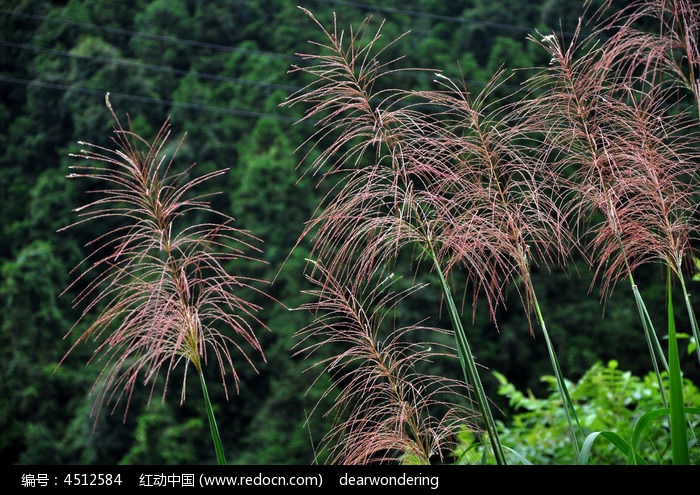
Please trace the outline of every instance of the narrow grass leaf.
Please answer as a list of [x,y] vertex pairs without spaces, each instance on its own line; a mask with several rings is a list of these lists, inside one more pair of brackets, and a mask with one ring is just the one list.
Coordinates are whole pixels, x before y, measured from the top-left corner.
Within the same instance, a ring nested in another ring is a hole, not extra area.
[[595,441],[599,438],[603,438],[607,440],[620,450],[625,457],[629,459],[630,455],[633,453],[637,464],[646,464],[643,458],[631,450],[629,443],[617,433],[610,431],[597,431],[589,434],[584,441],[581,450],[581,464],[586,465],[590,463],[592,451]]
[[689,465],[688,441],[685,423],[683,390],[682,385],[682,378],[675,326],[675,320],[673,304],[672,291],[671,268],[667,267],[667,297],[668,319],[668,344],[669,376],[670,420],[673,464]]
[[668,407],[666,395],[664,388],[658,361],[660,360],[665,371],[668,371],[668,364],[666,360],[649,314],[643,299],[635,282],[630,272],[629,276],[636,304],[642,324],[652,363],[659,388],[659,391],[664,407]]
[[211,436],[214,444],[217,461],[218,465],[226,465],[226,461],[221,440],[211,402],[203,373],[201,371],[197,374],[199,375],[205,406],[210,427]]
[[478,371],[466,337],[462,323],[456,306],[452,297],[450,288],[438,263],[432,251],[432,255],[443,293],[446,299],[448,309],[454,330],[458,353],[465,377],[468,383],[474,387],[476,394],[476,401],[481,413],[497,464],[507,464],[500,439]]

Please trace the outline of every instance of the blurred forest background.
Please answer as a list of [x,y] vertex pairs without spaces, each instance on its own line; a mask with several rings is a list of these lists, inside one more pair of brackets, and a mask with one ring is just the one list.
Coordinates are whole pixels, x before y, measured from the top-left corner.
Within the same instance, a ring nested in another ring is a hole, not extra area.
[[[104,411],[94,430],[89,391],[99,372],[99,365],[85,365],[93,350],[89,343],[79,346],[57,370],[56,366],[81,330],[64,338],[82,311],[71,304],[74,292],[59,296],[72,280],[71,270],[86,254],[84,244],[96,235],[85,227],[56,232],[76,219],[72,209],[83,203],[89,185],[65,179],[80,141],[108,146],[113,122],[104,102],[107,91],[117,115],[130,114],[135,130],[150,139],[169,115],[175,135],[188,134],[178,159],[182,166],[197,161],[199,174],[226,167],[231,171],[206,187],[223,192],[214,199],[216,207],[263,240],[265,265],[251,274],[274,282],[269,291],[289,308],[303,303],[306,286],[303,271],[308,244],[294,244],[318,203],[320,194],[297,166],[303,155],[297,151],[311,129],[293,125],[302,109],[279,108],[280,103],[305,84],[299,75],[287,73],[300,52],[314,49],[307,40],[321,40],[319,30],[296,5],[301,4],[326,24],[336,11],[340,25],[357,24],[370,14],[375,24],[385,20],[384,35],[388,40],[410,30],[386,57],[406,55],[405,65],[438,69],[451,76],[460,73],[477,91],[502,64],[511,68],[547,65],[542,53],[524,39],[529,32],[572,32],[583,9],[578,0],[336,0],[177,0],[1,1],[0,6],[0,306],[0,455],[4,463],[69,464],[73,463],[118,464],[212,463],[214,459],[199,390],[194,386],[181,406],[177,386],[148,403],[149,389],[138,388],[125,421],[121,409]],[[311,364],[293,355],[294,333],[309,322],[308,315],[260,299],[261,317],[270,330],[258,334],[268,361],[256,363],[259,373],[241,365],[241,391],[226,401],[213,369],[210,389],[229,463],[304,464],[312,462],[315,445],[330,422],[319,413],[304,423],[323,391],[322,385],[311,387],[316,374],[303,372]],[[621,286],[603,308],[596,288],[589,290],[591,272],[573,263],[570,273],[534,273],[535,281],[565,375],[574,381],[596,362],[617,359],[620,368],[642,375],[651,367],[632,299]],[[486,368],[499,371],[520,389],[543,393],[540,377],[550,372],[544,345],[530,335],[521,311],[500,315],[498,331],[489,323],[486,306],[477,307],[474,326],[466,326],[478,361]],[[649,307],[664,311],[663,277],[652,267],[637,277]],[[415,78],[398,78],[395,86],[416,89],[431,85],[431,73],[416,73]],[[421,320],[420,308],[406,307],[406,319]],[[506,86],[519,84],[528,72],[516,73]],[[498,381],[485,370],[486,385],[494,389]],[[421,303],[439,306],[439,292]],[[686,375],[698,382],[697,362]],[[464,319],[471,322],[471,307],[466,305]],[[691,292],[699,292],[700,284],[692,282]]]

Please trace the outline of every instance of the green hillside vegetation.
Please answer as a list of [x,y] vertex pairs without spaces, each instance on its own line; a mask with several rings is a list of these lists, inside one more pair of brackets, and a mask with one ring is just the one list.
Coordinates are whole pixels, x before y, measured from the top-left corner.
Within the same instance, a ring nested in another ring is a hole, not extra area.
[[[158,376],[135,372],[131,389],[114,377],[118,395],[124,387],[131,395],[120,400],[96,400],[110,375],[101,374],[110,357],[95,351],[105,338],[92,333],[96,319],[115,302],[97,297],[111,279],[88,267],[105,255],[104,266],[123,266],[105,253],[91,257],[105,232],[122,232],[124,217],[99,214],[83,224],[78,208],[98,199],[103,182],[69,178],[83,150],[115,150],[115,115],[126,130],[152,144],[166,120],[171,133],[157,156],[174,157],[172,170],[209,203],[171,219],[173,232],[231,217],[244,255],[216,258],[223,270],[241,278],[220,285],[257,308],[244,318],[254,337],[233,336],[232,367],[210,351],[201,367],[228,464],[307,464],[343,459],[343,434],[329,435],[337,424],[362,412],[358,397],[342,392],[370,360],[326,361],[342,355],[348,345],[333,325],[348,325],[355,309],[380,331],[399,329],[396,357],[407,353],[417,375],[434,377],[433,388],[449,383],[449,397],[436,397],[440,415],[451,406],[473,424],[482,424],[455,347],[455,314],[463,324],[510,463],[525,458],[536,464],[577,462],[550,357],[530,296],[535,295],[581,423],[580,448],[589,432],[614,431],[628,442],[642,413],[664,406],[639,311],[626,276],[606,278],[609,264],[588,264],[587,254],[573,250],[565,263],[532,263],[527,274],[505,264],[506,280],[495,295],[474,286],[502,283],[486,277],[477,282],[466,261],[446,262],[443,286],[427,246],[407,241],[394,253],[373,257],[363,251],[382,231],[357,224],[369,237],[314,237],[327,226],[319,219],[342,210],[340,190],[360,191],[363,174],[351,179],[327,169],[344,158],[365,168],[375,154],[383,164],[395,149],[384,141],[360,157],[353,154],[366,137],[362,132],[333,149],[345,123],[340,112],[327,135],[314,139],[327,109],[303,118],[325,98],[289,101],[318,82],[312,70],[319,43],[328,43],[320,26],[332,32],[334,17],[347,38],[367,18],[367,33],[382,32],[371,56],[402,70],[379,79],[367,92],[381,101],[382,90],[435,91],[443,81],[463,81],[472,96],[490,89],[484,111],[512,104],[540,67],[550,67],[552,56],[543,37],[552,32],[569,44],[584,12],[579,1],[431,0],[310,0],[300,5],[318,20],[320,27],[294,2],[282,0],[1,1],[0,6],[0,194],[0,303],[3,307],[0,323],[0,454],[5,464],[215,464],[217,459],[199,387],[197,346],[175,366],[165,358]],[[679,417],[657,421],[638,450],[648,463],[672,463],[683,455],[669,446],[680,425],[688,425],[687,460],[697,464],[700,352],[679,282],[668,288],[666,264],[645,261],[634,267],[634,279],[665,354],[669,346],[669,305],[677,331],[679,355],[661,381],[681,403]],[[673,144],[688,165],[681,179],[697,187],[699,156],[698,124],[700,61],[684,58],[679,67],[699,89],[694,93],[681,83],[660,97]],[[455,422],[446,443],[428,458],[406,454],[397,461],[497,462],[485,437]],[[690,295],[700,293],[700,271],[691,250],[697,242],[697,190],[688,194],[689,236],[681,270]],[[432,219],[440,214],[427,195],[436,191],[453,199],[462,193],[448,184],[437,189],[418,170],[404,186],[421,197],[416,208]],[[630,459],[606,441],[606,434],[595,440],[590,456],[594,463],[623,463]],[[159,288],[152,272],[132,271],[130,281]],[[143,258],[172,266],[154,243]],[[377,334],[374,351],[380,354],[397,334]],[[426,111],[450,106],[433,96],[416,107]],[[502,69],[518,69],[497,87],[489,81]],[[121,312],[103,327],[108,333],[123,323]],[[195,246],[215,246],[220,229]],[[533,140],[549,137],[544,125],[535,129]],[[377,201],[396,218],[387,196]],[[593,24],[582,25],[581,40],[595,29]],[[444,247],[446,261],[458,248]],[[435,163],[445,158],[435,145]],[[425,337],[424,329],[444,328]],[[468,134],[459,124],[451,132]],[[196,274],[211,274],[213,264]],[[451,203],[449,216],[459,217]]]

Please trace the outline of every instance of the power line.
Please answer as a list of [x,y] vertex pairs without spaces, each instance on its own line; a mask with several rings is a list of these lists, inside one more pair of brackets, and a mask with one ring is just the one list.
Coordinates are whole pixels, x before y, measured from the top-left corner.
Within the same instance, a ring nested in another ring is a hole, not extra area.
[[[8,15],[30,19],[37,21],[44,21],[87,28],[96,30],[172,43],[230,52],[240,52],[291,60],[297,60],[296,56],[282,53],[248,49],[226,45],[157,34],[112,27],[102,26],[87,22],[76,21],[62,17],[31,14],[2,10],[0,12]],[[472,24],[485,26],[498,29],[522,32],[532,32],[532,26],[527,26],[462,17],[442,15],[408,9],[404,9],[344,0],[322,0],[328,3],[345,5],[368,11],[375,11],[388,13],[408,15],[415,18],[422,18],[458,24]]]
[[[173,43],[206,48],[229,52],[241,52],[296,61],[298,57],[279,53],[253,50],[206,42],[125,29],[97,25],[93,23],[81,22],[59,17],[22,13],[5,10],[0,10],[3,14],[39,21],[53,22],[85,29],[89,29]],[[293,86],[254,81],[215,74],[184,70],[128,60],[109,57],[78,55],[67,51],[40,47],[8,41],[0,41],[0,45],[4,46],[84,60],[138,67],[153,71],[164,72],[180,75],[192,75],[204,79],[235,82],[243,84],[293,91],[300,89]],[[268,117],[287,121],[295,119],[282,116],[196,103],[180,102],[173,100],[111,92],[116,97],[121,97],[125,99],[153,103],[167,104],[202,111],[208,111],[250,117]],[[360,8],[399,13],[451,22],[468,23],[476,23],[501,27],[521,28],[523,27],[500,23],[491,23],[469,19],[443,16],[410,10],[376,6],[343,0],[327,0],[327,2],[345,4]],[[1,81],[17,84],[33,85],[56,90],[70,90],[85,94],[103,96],[106,91],[38,80],[32,81],[6,76],[0,76]],[[473,84],[486,85],[481,81],[467,81]]]
[[[106,64],[112,64],[124,66],[141,68],[155,72],[168,73],[184,76],[190,75],[202,79],[229,82],[233,82],[256,87],[264,87],[274,89],[284,90],[288,92],[296,92],[303,88],[295,86],[246,79],[201,72],[143,63],[134,60],[109,57],[80,55],[63,50],[45,48],[31,45],[0,40],[0,46],[5,46],[38,53],[45,53],[80,60],[94,61]],[[465,82],[481,86],[485,86],[484,81],[466,80]],[[396,74],[399,76],[404,76],[417,77],[417,74],[412,72],[404,74]]]
[[207,42],[157,34],[99,25],[92,23],[76,21],[61,17],[22,13],[5,10],[0,10],[0,13],[16,17],[62,24],[117,34],[155,40],[160,41],[228,52],[239,52],[284,59],[289,60],[298,60],[297,56],[266,51],[249,49]]
[[[216,106],[197,103],[193,103],[124,93],[109,91],[110,97],[115,100],[120,99],[135,101],[143,103],[160,104],[166,106],[180,107],[197,111],[201,111],[230,114],[250,118],[269,118],[287,122],[297,122],[298,119],[295,117]],[[103,99],[107,91],[39,80],[30,80],[4,75],[0,75],[0,82],[30,86],[35,86],[48,89],[60,91],[71,91],[92,96],[98,96]]]
[[[93,23],[75,21],[61,17],[21,13],[0,9],[0,13],[4,13],[12,16],[31,19],[37,21],[46,21],[106,32],[111,32],[119,34],[157,40],[177,44],[215,49],[220,51],[239,52],[297,61],[299,60],[298,56],[258,50],[254,50],[231,46],[181,38],[174,36],[167,36],[144,32],[97,25]],[[473,23],[503,28],[508,28],[520,30],[529,30],[529,28],[505,23],[496,23],[464,18],[444,16],[411,10],[377,6],[344,0],[325,0],[326,2],[350,5],[359,8],[398,13],[450,22],[463,23]],[[166,69],[159,66],[148,64],[140,65],[151,70],[167,71],[182,75],[187,72],[173,68]],[[212,74],[201,73],[203,78],[220,80],[225,77]],[[480,81],[469,81],[477,85],[484,86],[486,82]],[[292,90],[292,87],[280,85],[278,89]],[[237,81],[246,84],[256,84],[241,79]],[[269,83],[258,83],[266,86]],[[42,48],[35,48],[39,50],[47,50]]]
[[[17,17],[26,18],[38,21],[54,22],[84,28],[152,39],[178,44],[182,44],[201,47],[213,48],[221,51],[234,52],[240,52],[286,59],[300,62],[299,57],[295,55],[291,55],[247,49],[180,38],[172,36],[165,36],[117,28],[112,28],[84,22],[80,22],[58,17],[20,13],[0,10],[0,12]],[[173,68],[138,62],[122,62],[126,59],[116,59],[109,57],[95,57],[78,55],[60,50],[37,47],[33,45],[22,44],[6,41],[0,41],[1,45],[38,52],[50,53],[77,58],[97,60],[102,58],[106,62],[137,66],[161,72],[169,72],[182,75],[189,74],[200,76],[205,79],[218,80],[226,80],[240,82],[244,84],[258,85],[293,91],[301,89],[297,87],[239,79],[213,74],[194,72]]]
[[374,5],[345,0],[324,0],[328,3],[339,4],[354,7],[359,9],[397,14],[404,14],[410,16],[460,24],[473,24],[506,30],[525,32],[532,32],[532,27],[476,19],[453,16],[447,16],[412,10]]
[[203,79],[234,82],[246,85],[265,87],[290,91],[295,91],[301,88],[292,86],[251,80],[195,71],[191,71],[169,67],[143,63],[127,59],[121,59],[110,57],[79,55],[68,51],[39,47],[37,46],[0,40],[0,46],[5,46],[25,50],[32,51],[36,53],[44,53],[82,60],[95,61],[107,64],[111,64],[141,68],[152,71],[168,73],[185,76],[190,75]]
[[[366,11],[382,12],[394,14],[403,14],[416,18],[422,18],[463,25],[472,24],[484,26],[497,29],[527,33],[531,33],[535,30],[532,26],[528,26],[491,21],[484,20],[473,18],[453,16],[448,16],[413,10],[382,6],[363,3],[346,0],[316,0],[328,3],[351,6]],[[572,32],[558,30],[559,34],[569,37],[576,35]]]

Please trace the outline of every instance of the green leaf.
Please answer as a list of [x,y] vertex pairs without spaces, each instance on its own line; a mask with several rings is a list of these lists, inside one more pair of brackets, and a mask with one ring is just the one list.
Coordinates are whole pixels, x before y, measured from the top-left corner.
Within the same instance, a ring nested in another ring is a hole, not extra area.
[[507,446],[504,446],[505,451],[506,451],[511,454],[514,458],[522,464],[525,465],[532,465],[532,463],[524,456],[515,450]]
[[453,327],[459,358],[466,381],[475,389],[477,403],[484,421],[487,435],[490,441],[496,461],[500,465],[506,464],[506,459],[489,403],[473,356],[455,303],[452,297],[451,291],[438,262],[433,247],[429,246],[431,256],[439,278],[443,294],[447,302],[447,308]]
[[[629,445],[621,436],[614,432],[610,431],[597,431],[588,435],[584,441],[581,450],[581,464],[585,465],[589,464],[592,450],[595,441],[600,437],[606,439],[621,451],[623,455],[629,459],[631,454],[633,453]],[[637,464],[646,464],[646,462],[634,451],[634,458]]]
[[669,266],[667,270],[667,300],[668,324],[668,352],[669,374],[669,408],[672,446],[672,456],[674,465],[689,465],[688,439],[685,422],[682,378],[675,326],[675,321],[672,292],[671,270]]
[[[643,435],[649,427],[652,422],[660,418],[667,416],[670,412],[670,408],[661,408],[646,412],[640,417],[635,426],[632,437],[632,449],[636,452],[639,446]],[[700,407],[685,407],[681,409],[683,419],[686,414],[700,414]],[[685,446],[687,452],[687,434]],[[628,453],[628,461],[632,459]],[[683,424],[683,430],[685,433],[685,424]],[[674,455],[674,464],[676,464],[676,458]]]
[[695,266],[695,272],[692,277],[692,281],[700,281],[700,258],[696,257],[693,257]]
[[637,464],[636,459],[632,457],[632,453],[638,450],[642,437],[653,421],[668,415],[670,411],[670,408],[662,408],[658,409],[652,410],[643,414],[638,420],[633,431],[632,438],[632,452],[628,453],[628,462],[631,464]]
[[209,422],[211,435],[214,445],[218,465],[226,465],[226,460],[221,440],[209,395],[205,380],[202,371],[198,371],[206,410]]

